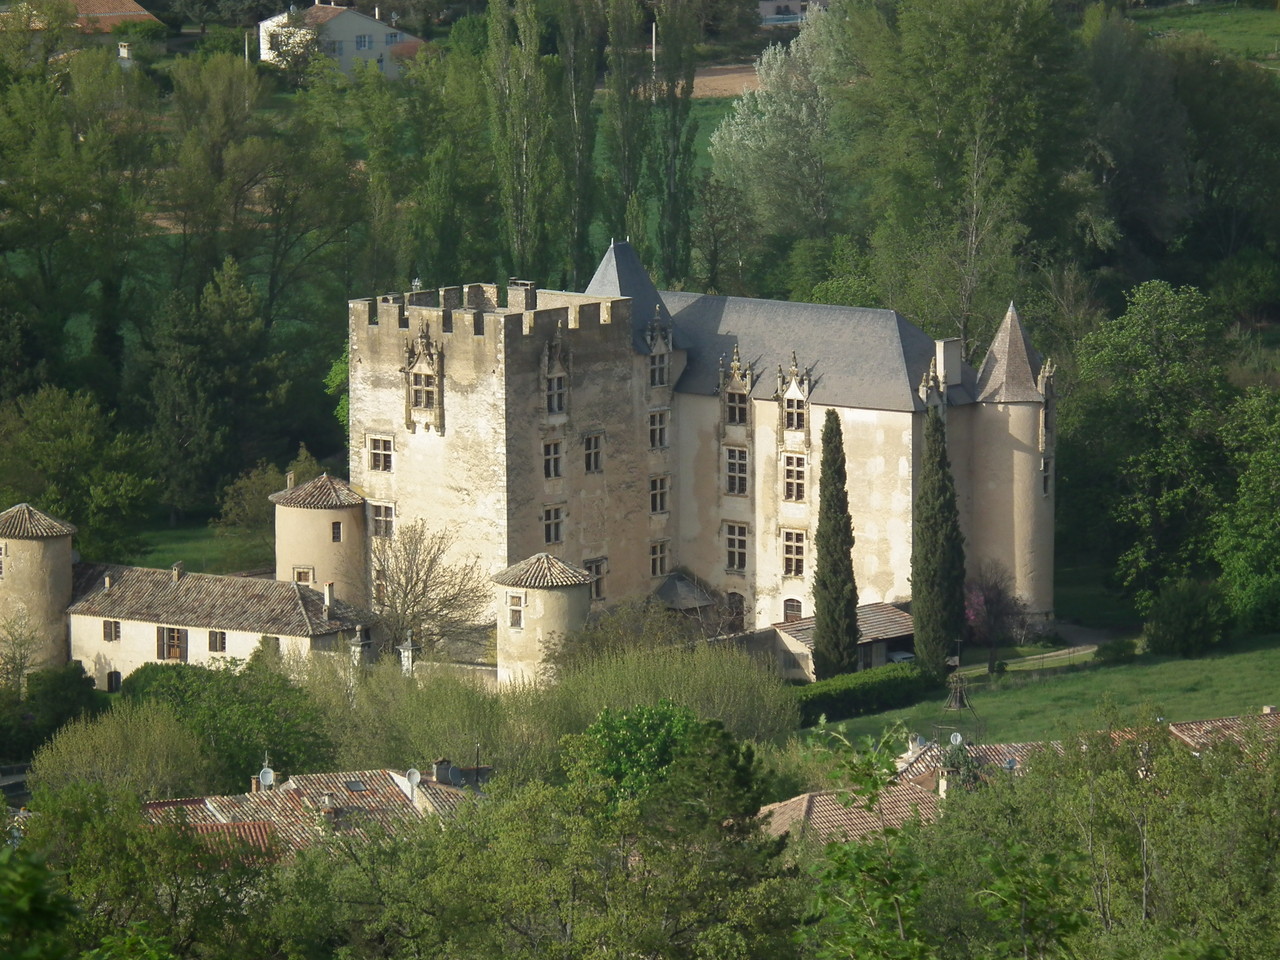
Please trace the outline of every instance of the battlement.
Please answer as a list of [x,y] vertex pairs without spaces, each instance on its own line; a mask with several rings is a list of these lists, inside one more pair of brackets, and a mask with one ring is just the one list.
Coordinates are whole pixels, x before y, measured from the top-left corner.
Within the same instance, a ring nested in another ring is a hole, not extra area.
[[432,338],[506,336],[528,336],[553,332],[558,329],[574,330],[630,325],[630,298],[600,297],[564,291],[538,290],[532,282],[510,279],[504,289],[495,284],[476,283],[429,290],[417,290],[349,301],[349,322],[353,339],[380,338],[384,331],[407,331],[414,335],[425,329]]

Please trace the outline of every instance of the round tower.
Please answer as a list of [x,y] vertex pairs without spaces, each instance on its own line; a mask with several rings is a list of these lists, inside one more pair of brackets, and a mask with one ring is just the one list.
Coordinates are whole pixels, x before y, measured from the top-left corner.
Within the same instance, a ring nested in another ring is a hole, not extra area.
[[595,579],[590,573],[541,552],[491,577],[497,588],[495,605],[498,611],[496,648],[498,682],[506,683],[535,679],[543,664],[548,642],[579,629],[585,623],[590,607],[590,585]]
[[0,621],[26,622],[41,642],[35,661],[41,666],[56,666],[68,662],[66,612],[72,597],[72,538],[76,531],[74,526],[43,513],[25,502],[0,513]]
[[1000,563],[1012,577],[1014,589],[1034,617],[1053,617],[1054,540],[1054,421],[1053,364],[1034,351],[1012,303],[980,370],[973,422],[971,461],[973,517],[969,527],[966,557],[971,572],[984,560]]
[[344,481],[326,474],[298,486],[291,486],[269,497],[275,505],[275,533],[276,579],[300,583],[322,591],[324,583],[333,582],[335,597],[359,606],[368,606],[367,541],[364,499]]

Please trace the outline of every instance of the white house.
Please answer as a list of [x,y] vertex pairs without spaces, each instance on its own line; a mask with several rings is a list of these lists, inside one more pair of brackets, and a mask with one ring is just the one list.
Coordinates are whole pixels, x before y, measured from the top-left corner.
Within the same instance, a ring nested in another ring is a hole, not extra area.
[[423,44],[422,40],[397,29],[395,25],[361,13],[351,8],[321,2],[301,10],[294,8],[260,22],[258,28],[260,61],[283,65],[313,42],[317,42],[319,52],[336,60],[343,73],[351,75],[358,63],[371,62],[390,78],[398,77],[401,60],[411,59]]

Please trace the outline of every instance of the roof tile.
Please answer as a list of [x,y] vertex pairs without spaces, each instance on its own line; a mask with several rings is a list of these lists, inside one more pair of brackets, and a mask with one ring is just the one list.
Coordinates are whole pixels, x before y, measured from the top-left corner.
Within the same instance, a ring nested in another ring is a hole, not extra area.
[[33,507],[28,503],[21,503],[0,513],[0,537],[23,540],[31,540],[51,538],[75,534],[77,529],[73,525],[57,519]]
[[504,586],[526,588],[549,588],[582,585],[591,583],[595,578],[584,570],[545,553],[540,553],[518,563],[495,575],[491,578],[494,582]]
[[305,483],[271,494],[268,498],[278,506],[312,509],[334,509],[365,505],[365,498],[354,491],[346,481],[330,476],[326,473]]

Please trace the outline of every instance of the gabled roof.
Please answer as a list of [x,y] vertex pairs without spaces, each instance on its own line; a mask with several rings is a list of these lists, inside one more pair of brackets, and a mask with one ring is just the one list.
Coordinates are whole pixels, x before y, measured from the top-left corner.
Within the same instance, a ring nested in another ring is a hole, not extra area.
[[268,499],[278,506],[312,509],[335,509],[365,505],[365,498],[358,494],[342,479],[330,476],[326,473],[305,483],[271,494]]
[[311,845],[329,833],[363,833],[369,828],[390,832],[428,816],[454,815],[463,802],[475,795],[467,790],[424,780],[414,789],[405,777],[392,770],[378,770],[294,775],[276,788],[241,794],[144,803],[144,813],[154,822],[191,822],[199,832],[216,832],[220,827],[249,839],[250,835],[272,838],[294,851]]
[[33,507],[28,503],[20,503],[0,513],[0,538],[23,540],[46,539],[76,534],[76,529],[73,525],[57,519]]
[[491,579],[499,585],[522,588],[551,588],[573,586],[591,583],[596,577],[585,571],[546,553],[539,553],[494,575]]
[[882,830],[886,827],[898,828],[918,816],[924,823],[932,822],[938,814],[938,797],[930,791],[909,783],[893,783],[883,789],[871,811],[854,794],[853,804],[845,806],[843,791],[823,791],[808,793],[762,808],[758,817],[765,821],[765,831],[774,836],[815,834],[820,841],[851,840]]
[[1275,739],[1280,732],[1280,711],[1248,716],[1237,716],[1206,720],[1169,723],[1168,728],[1171,735],[1197,753],[1217,744],[1228,743],[1245,750],[1259,739]]
[[137,22],[162,22],[133,0],[71,0],[77,14],[77,24],[81,31],[87,33],[99,32],[110,33],[118,24]]
[[1044,398],[1036,383],[1041,365],[1041,358],[1032,345],[1012,303],[1011,303],[985,358],[978,377],[977,392],[979,402],[1041,402]]
[[[671,322],[671,314],[629,241],[611,241],[609,248],[584,292],[593,297],[631,297],[632,337],[634,349],[643,355],[651,352],[645,335],[649,324],[655,317],[666,323]],[[676,346],[683,347],[677,337]]]
[[[983,744],[965,743],[964,748],[969,757],[986,773],[1003,769],[1020,774],[1024,769],[1028,758],[1046,749],[1061,750],[1061,743],[1056,742],[1038,742]],[[943,747],[935,742],[930,742],[898,769],[898,781],[930,786],[936,785],[938,773],[943,764]],[[1011,771],[1008,765],[1011,758],[1014,762]]]
[[[738,349],[742,362],[751,365],[756,375],[751,394],[756,399],[772,398],[777,388],[776,369],[789,368],[793,352],[800,368],[812,377],[811,400],[822,405],[911,412],[925,408],[917,390],[935,355],[934,340],[895,311],[663,291],[663,297],[672,313],[676,345],[688,351],[688,363],[675,388],[681,392],[714,396],[719,386],[719,365]],[[972,400],[973,371],[965,365],[961,385],[949,391],[952,404]]]
[[313,589],[289,582],[242,577],[183,572],[175,581],[172,571],[104,564],[75,563],[73,573],[73,601],[68,613],[109,619],[222,630],[234,630],[278,636],[304,637],[323,636],[369,623],[369,615],[345,602],[335,600],[325,617],[324,595]]
[[[860,635],[859,643],[869,643],[914,635],[914,624],[911,615],[887,603],[861,604],[857,609],[858,623]],[[808,648],[813,649],[812,635],[815,622],[814,616],[793,621],[774,624],[774,629],[787,634]]]

